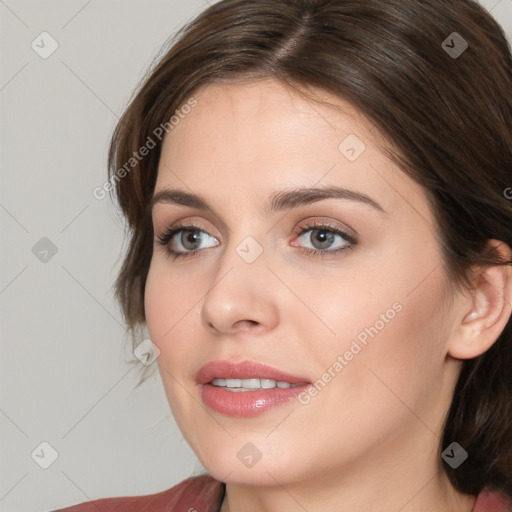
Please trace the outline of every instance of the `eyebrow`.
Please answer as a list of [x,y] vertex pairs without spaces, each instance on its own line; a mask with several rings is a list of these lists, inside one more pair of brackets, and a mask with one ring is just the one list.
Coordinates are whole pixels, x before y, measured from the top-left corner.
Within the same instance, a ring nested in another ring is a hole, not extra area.
[[[269,202],[263,211],[267,214],[300,207],[323,200],[334,199],[349,200],[366,204],[383,213],[387,213],[380,204],[370,197],[362,193],[344,188],[336,187],[309,188],[304,188],[288,189],[271,193]],[[186,206],[207,212],[214,212],[205,199],[199,195],[176,189],[164,189],[154,194],[147,207],[152,211],[155,206],[159,204],[170,204]]]

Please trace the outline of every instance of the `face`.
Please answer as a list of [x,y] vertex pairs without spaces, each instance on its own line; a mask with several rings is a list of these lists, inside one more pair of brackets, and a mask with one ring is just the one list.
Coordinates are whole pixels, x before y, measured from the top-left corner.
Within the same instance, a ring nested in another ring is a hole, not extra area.
[[160,351],[158,364],[172,412],[186,439],[210,475],[229,483],[269,484],[299,482],[321,476],[324,482],[343,476],[350,479],[369,460],[373,469],[395,462],[406,473],[437,461],[436,449],[457,373],[445,362],[452,321],[445,307],[450,291],[441,261],[441,249],[424,191],[384,156],[378,131],[345,101],[318,92],[317,96],[336,104],[337,108],[307,99],[271,79],[249,83],[210,85],[194,94],[197,104],[164,139],[158,173],[153,211],[155,245],[146,286],[145,307],[150,337]]

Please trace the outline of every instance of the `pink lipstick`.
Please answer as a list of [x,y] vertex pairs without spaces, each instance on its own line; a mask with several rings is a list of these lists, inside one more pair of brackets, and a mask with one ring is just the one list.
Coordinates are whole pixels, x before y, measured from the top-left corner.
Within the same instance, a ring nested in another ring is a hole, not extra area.
[[248,417],[255,416],[279,405],[293,401],[311,383],[305,378],[292,375],[267,365],[249,361],[245,361],[236,363],[219,360],[205,364],[197,373],[196,380],[201,386],[202,399],[206,406],[217,412],[228,416],[239,417]]

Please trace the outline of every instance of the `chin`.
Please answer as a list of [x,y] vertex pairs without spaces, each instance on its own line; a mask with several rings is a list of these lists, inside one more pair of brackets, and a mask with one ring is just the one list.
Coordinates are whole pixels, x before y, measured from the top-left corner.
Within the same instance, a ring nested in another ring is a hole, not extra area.
[[[223,482],[231,484],[267,486],[268,485],[275,486],[277,481],[281,484],[299,481],[305,477],[300,466],[306,459],[296,450],[292,448],[287,449],[281,445],[282,452],[275,447],[266,440],[266,447],[263,439],[258,449],[248,436],[233,439],[213,446],[211,442],[206,442],[206,446],[198,449],[193,448],[205,470],[213,477]],[[300,456],[299,460],[287,459],[285,454],[295,454]]]

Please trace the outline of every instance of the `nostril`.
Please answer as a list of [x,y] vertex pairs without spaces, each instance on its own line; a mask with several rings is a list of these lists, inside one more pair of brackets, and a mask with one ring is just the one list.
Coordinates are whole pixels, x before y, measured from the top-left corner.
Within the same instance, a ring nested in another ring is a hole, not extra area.
[[259,322],[252,320],[241,320],[236,323],[237,326],[241,326],[246,327],[252,326],[259,325]]
[[209,323],[207,324],[209,328],[213,329],[214,331],[218,332],[218,330],[211,322],[207,322]]

